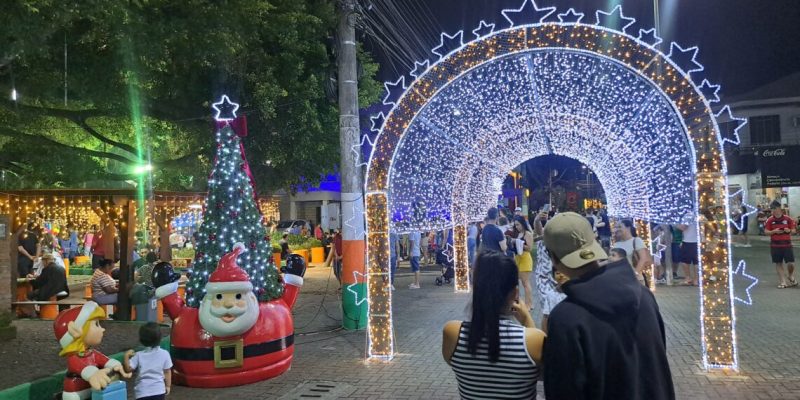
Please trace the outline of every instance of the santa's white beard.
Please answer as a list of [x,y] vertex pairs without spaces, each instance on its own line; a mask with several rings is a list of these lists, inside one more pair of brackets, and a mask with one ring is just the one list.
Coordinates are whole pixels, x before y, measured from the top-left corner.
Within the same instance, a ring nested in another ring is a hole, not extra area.
[[[214,336],[223,337],[239,335],[246,332],[251,329],[258,319],[259,313],[259,305],[256,297],[251,291],[247,297],[247,301],[244,307],[213,307],[211,298],[212,294],[207,294],[201,303],[199,310],[199,320],[203,328]],[[232,322],[226,322],[221,318],[225,315],[237,316]]]

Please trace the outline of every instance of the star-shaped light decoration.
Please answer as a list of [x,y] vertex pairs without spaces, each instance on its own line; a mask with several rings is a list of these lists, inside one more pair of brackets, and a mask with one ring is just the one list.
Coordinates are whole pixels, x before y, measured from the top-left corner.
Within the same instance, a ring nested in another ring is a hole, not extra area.
[[704,79],[700,85],[699,89],[710,103],[720,102],[720,99],[718,93],[720,89],[720,85],[714,85],[710,83],[707,79]]
[[664,41],[661,37],[657,36],[655,27],[647,30],[643,29],[639,29],[639,35],[637,38],[638,40],[648,44],[652,47],[654,47]]
[[382,126],[385,121],[386,116],[383,112],[379,112],[378,114],[370,117],[371,125],[371,126],[370,130],[375,133],[379,132]]
[[655,258],[661,258],[661,254],[667,247],[662,241],[664,234],[663,232],[657,236],[652,242],[650,252],[651,250],[651,256]]
[[389,105],[394,106],[397,100],[401,97],[403,92],[406,90],[405,80],[405,76],[401,76],[398,80],[394,82],[385,82],[384,86],[386,93],[383,99],[383,104],[389,106]]
[[449,243],[446,244],[444,251],[443,249],[442,253],[446,258],[448,263],[452,263],[454,259],[455,255],[455,250],[453,245]]
[[236,119],[236,112],[239,108],[239,104],[231,102],[227,95],[223,95],[220,100],[220,101],[212,104],[212,107],[215,111],[214,119],[217,121],[231,121]]
[[627,17],[622,13],[621,5],[616,5],[611,11],[607,12],[599,10],[596,11],[596,25],[614,29],[618,21],[622,21],[622,25],[621,32],[626,32],[627,28],[634,24],[636,19]]
[[347,291],[353,294],[355,301],[355,306],[360,306],[363,302],[367,300],[367,296],[359,299],[359,293],[352,288],[359,283],[358,277],[359,275],[366,279],[367,276],[368,275],[357,271],[353,271],[353,275],[354,283],[346,286]]
[[576,12],[576,10],[570,7],[565,13],[561,13],[557,15],[560,23],[580,23],[583,18],[584,18],[585,14],[583,13]]
[[[362,198],[358,198],[351,201],[352,212],[350,217],[344,221],[345,226],[350,228],[353,233],[354,237],[363,238],[364,234],[363,225],[358,227],[354,223],[356,216],[357,218],[356,205],[356,201],[362,201]],[[362,211],[358,217],[363,218],[363,213]]]
[[490,35],[494,31],[495,25],[494,23],[489,24],[482,20],[479,25],[480,26],[472,31],[476,38],[479,38]]
[[722,121],[725,122],[736,122],[736,125],[732,131],[719,132],[722,138],[723,145],[726,141],[727,142],[737,146],[740,144],[740,138],[738,132],[748,121],[744,118],[735,117],[731,111],[730,106],[726,105],[718,113],[714,115],[718,122],[718,127],[720,118],[724,116],[729,121]]
[[409,74],[415,78],[418,78],[422,76],[427,70],[429,67],[429,61],[427,60],[422,61],[424,62],[419,62],[415,61],[414,69]]
[[365,144],[368,145],[368,149],[367,154],[371,154],[372,150],[374,146],[374,142],[370,139],[368,133],[361,136],[361,141],[351,147],[351,151],[355,153],[355,159],[356,167],[359,167],[367,165],[369,161],[369,157],[364,157],[364,148]]
[[545,7],[539,8],[534,0],[524,0],[519,9],[504,9],[500,12],[506,20],[510,23],[511,27],[525,25],[529,23],[542,22],[556,11],[556,7]]
[[437,55],[441,58],[452,51],[461,47],[464,45],[463,40],[463,29],[451,35],[443,32],[440,35],[440,44],[432,49],[432,53]]
[[742,212],[738,219],[739,220],[729,219],[731,223],[735,226],[737,230],[741,230],[745,228],[744,223],[745,217],[755,214],[758,210],[757,208],[747,203],[747,192],[742,189],[740,189],[728,197],[730,198],[734,198],[738,196],[742,197],[741,204],[747,211],[743,213]]
[[753,301],[751,295],[751,290],[758,284],[759,280],[755,276],[749,275],[746,271],[746,262],[742,259],[738,264],[736,268],[733,272],[733,278],[741,280],[747,280],[751,283],[745,288],[746,301],[744,298],[734,295],[734,300],[735,300],[747,305],[752,305]]
[[667,57],[680,67],[686,74],[690,74],[694,72],[699,72],[704,70],[704,67],[696,60],[699,50],[697,46],[690,47],[685,49],[673,41],[670,46],[670,52]]

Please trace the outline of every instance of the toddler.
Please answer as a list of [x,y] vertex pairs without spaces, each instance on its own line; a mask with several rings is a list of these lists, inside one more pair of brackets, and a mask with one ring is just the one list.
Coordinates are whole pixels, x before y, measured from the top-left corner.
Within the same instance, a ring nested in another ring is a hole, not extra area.
[[627,253],[624,249],[620,248],[612,248],[609,253],[609,256],[608,260],[609,262],[613,262],[621,260],[626,258],[627,257]]
[[139,352],[129,351],[125,353],[123,365],[126,373],[136,371],[134,392],[136,400],[163,400],[171,391],[171,369],[173,365],[169,352],[160,348],[161,336],[159,325],[153,322],[149,322],[141,327],[139,331],[140,343],[147,348]]

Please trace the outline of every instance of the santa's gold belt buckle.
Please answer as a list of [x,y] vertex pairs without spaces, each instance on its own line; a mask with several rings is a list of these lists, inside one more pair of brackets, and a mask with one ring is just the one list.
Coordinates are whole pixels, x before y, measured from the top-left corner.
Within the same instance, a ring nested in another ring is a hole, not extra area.
[[[230,368],[241,367],[243,364],[243,339],[241,339],[218,341],[214,342],[214,368]],[[222,359],[222,354],[223,350],[228,350],[233,348],[235,357]]]

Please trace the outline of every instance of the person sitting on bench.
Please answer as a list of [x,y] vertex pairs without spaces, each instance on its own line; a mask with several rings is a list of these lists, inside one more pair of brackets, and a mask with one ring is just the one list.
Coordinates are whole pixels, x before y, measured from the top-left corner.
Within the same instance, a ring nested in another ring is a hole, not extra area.
[[110,274],[114,267],[112,259],[105,259],[100,262],[99,266],[95,271],[91,279],[91,284],[93,293],[92,300],[101,305],[116,304],[119,290],[119,287]]
[[[29,299],[35,301],[49,301],[52,297],[56,297],[58,301],[69,296],[69,289],[67,284],[66,271],[56,264],[54,256],[49,253],[45,253],[42,257],[42,263],[44,266],[39,276],[30,282],[34,290],[27,295]],[[27,277],[33,277],[31,274]]]

